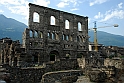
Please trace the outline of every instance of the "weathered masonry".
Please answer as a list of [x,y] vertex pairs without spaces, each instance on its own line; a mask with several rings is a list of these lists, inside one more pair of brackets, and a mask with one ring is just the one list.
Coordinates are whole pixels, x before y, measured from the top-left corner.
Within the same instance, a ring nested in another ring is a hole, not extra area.
[[73,14],[67,12],[61,11],[54,9],[37,5],[30,3],[29,6],[29,22],[28,29],[27,27],[23,34],[23,46],[26,50],[27,56],[27,62],[32,62],[42,64],[43,62],[54,61],[61,60],[59,59],[67,57],[72,58],[76,58],[79,56],[86,55],[86,54],[88,50],[88,17],[81,16]]

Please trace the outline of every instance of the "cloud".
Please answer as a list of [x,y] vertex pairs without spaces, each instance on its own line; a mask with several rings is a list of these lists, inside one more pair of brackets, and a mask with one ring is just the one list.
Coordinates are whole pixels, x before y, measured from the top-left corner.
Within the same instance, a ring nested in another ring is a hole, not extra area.
[[[0,5],[3,5],[11,11],[11,13],[12,13],[24,16],[24,18],[22,18],[28,20],[29,14],[29,5],[28,7],[29,2],[25,0],[0,0]],[[51,3],[50,2],[49,0],[32,0],[34,1],[30,3],[34,3],[38,5],[47,6]]]
[[0,9],[0,13],[3,13],[5,11],[1,10]]
[[103,13],[102,15],[99,11],[97,16],[96,14],[94,17],[96,19],[102,18],[103,17]]
[[10,4],[19,5],[19,1],[17,0],[0,0],[0,4],[6,5]]
[[47,6],[51,3],[50,2],[49,0],[34,0],[33,3],[39,5],[43,6]]
[[69,5],[69,4],[65,2],[61,2],[58,4],[56,5],[60,8],[63,8],[68,5]]
[[105,17],[102,19],[100,20],[102,21],[106,21],[112,18],[123,19],[124,19],[124,10],[120,10],[116,9],[114,10],[110,10],[105,13]]
[[117,7],[122,8],[123,3],[122,2],[117,5],[119,6]]
[[122,6],[123,3],[119,3],[117,7],[115,9],[111,9],[107,11],[103,14],[100,13],[102,12],[98,12],[98,14],[94,16],[95,19],[99,19],[100,22],[107,21],[113,18],[120,19],[124,19],[124,10],[120,8],[124,8]]
[[23,0],[0,0],[0,4],[3,5],[11,11],[11,13],[18,14],[19,15],[23,15],[25,19],[26,18],[27,20],[28,16],[28,3],[30,2]]
[[107,2],[107,0],[94,0],[88,4],[91,6],[92,6],[96,4],[101,4]]
[[[78,6],[79,2],[80,3],[82,2],[79,0],[61,0],[60,3],[57,4],[57,7],[62,8],[64,8],[66,6],[71,5],[74,7]],[[72,5],[72,4],[73,4],[74,5]]]
[[74,8],[72,9],[71,10],[71,11],[80,10],[78,8]]

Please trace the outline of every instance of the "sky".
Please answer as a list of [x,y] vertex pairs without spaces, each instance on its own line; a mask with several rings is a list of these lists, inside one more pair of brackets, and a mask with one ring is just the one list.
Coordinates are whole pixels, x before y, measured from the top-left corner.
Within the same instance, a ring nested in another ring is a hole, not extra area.
[[[94,27],[94,23],[96,20],[96,24],[97,30],[107,32],[113,34],[120,35],[124,36],[124,0],[0,0],[0,14],[2,14],[9,18],[12,18],[25,24],[28,25],[29,8],[28,4],[31,3],[47,7],[63,11],[79,15],[83,16],[87,16],[88,18],[88,28],[92,28]],[[115,24],[117,24],[120,26],[116,27],[112,26]],[[103,28],[100,28],[101,27]]]

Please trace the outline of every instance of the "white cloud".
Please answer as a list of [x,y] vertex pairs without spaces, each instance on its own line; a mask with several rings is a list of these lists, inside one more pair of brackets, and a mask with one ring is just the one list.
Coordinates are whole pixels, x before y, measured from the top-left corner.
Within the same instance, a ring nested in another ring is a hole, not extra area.
[[24,5],[20,5],[18,6],[8,7],[8,8],[11,12],[12,13],[24,16],[25,19],[28,19],[29,12],[28,11],[28,6]]
[[19,15],[23,15],[25,19],[26,18],[27,20],[28,16],[28,3],[30,2],[23,0],[0,0],[0,4],[3,5],[11,11],[11,13],[18,14]]
[[5,11],[1,10],[0,9],[0,13],[3,13]]
[[61,2],[58,4],[56,5],[60,8],[63,8],[68,5],[69,5],[69,4],[65,2]]
[[124,10],[120,8],[124,8],[122,6],[123,3],[119,3],[117,7],[115,9],[111,9],[107,11],[103,14],[100,13],[102,12],[98,12],[98,14],[94,16],[95,19],[99,19],[100,22],[107,21],[113,18],[120,19],[124,19]]
[[[3,5],[8,8],[11,12],[12,13],[24,16],[24,18],[22,18],[28,20],[29,14],[29,5],[28,7],[29,2],[25,0],[0,0],[0,5]],[[50,2],[49,0],[32,0],[34,1],[30,3],[34,3],[38,5],[47,6],[51,3]]]
[[106,21],[112,18],[123,19],[124,19],[124,10],[120,10],[116,9],[114,10],[110,10],[105,13],[105,17],[100,21]]
[[117,7],[122,8],[123,3],[122,2],[117,5],[119,6]]
[[107,0],[93,0],[93,1],[89,3],[91,7],[92,6],[96,4],[101,4],[107,2]]
[[6,5],[10,4],[14,5],[12,4],[16,5],[19,5],[21,1],[19,0],[0,0],[0,4]]
[[96,14],[94,17],[96,19],[102,18],[103,17],[103,13],[102,15],[99,11],[97,16]]
[[61,0],[61,2],[57,4],[57,7],[62,8],[63,8],[68,5],[72,5],[73,7],[78,6],[79,2],[80,3],[82,2],[79,0]]
[[33,3],[39,5],[43,6],[47,6],[51,3],[50,2],[49,0],[34,0]]
[[71,10],[71,11],[80,10],[78,8],[74,8],[72,9]]

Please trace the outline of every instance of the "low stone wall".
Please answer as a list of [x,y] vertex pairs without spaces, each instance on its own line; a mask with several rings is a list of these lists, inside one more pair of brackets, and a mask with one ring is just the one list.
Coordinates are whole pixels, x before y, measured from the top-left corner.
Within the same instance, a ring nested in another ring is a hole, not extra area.
[[11,68],[10,72],[11,78],[11,83],[36,83],[40,82],[41,79],[43,74],[44,74],[44,68]]
[[12,67],[6,64],[7,65],[3,65],[3,67],[7,69],[10,74],[10,77],[11,83],[39,83],[41,81],[42,77],[42,75],[43,75],[48,72],[51,72],[65,70],[65,71],[68,70],[75,69],[75,70],[79,68],[78,64],[77,59],[60,59],[60,61],[51,62],[45,63],[43,66],[39,67],[41,66],[33,67],[27,67],[23,68],[19,67]]
[[73,76],[71,77],[75,76],[79,76],[82,75],[82,71],[80,70],[68,70],[66,71],[58,71],[45,73],[42,77],[41,83],[55,83],[55,81],[60,81],[61,83],[62,79],[64,79],[65,77],[70,78],[72,78],[68,76]]
[[60,59],[60,61],[54,61],[56,62],[52,61],[54,62],[50,62],[43,64],[45,65],[45,69],[48,71],[58,71],[65,70],[69,70],[73,69],[74,70],[79,69],[79,65],[78,64],[77,59]]

